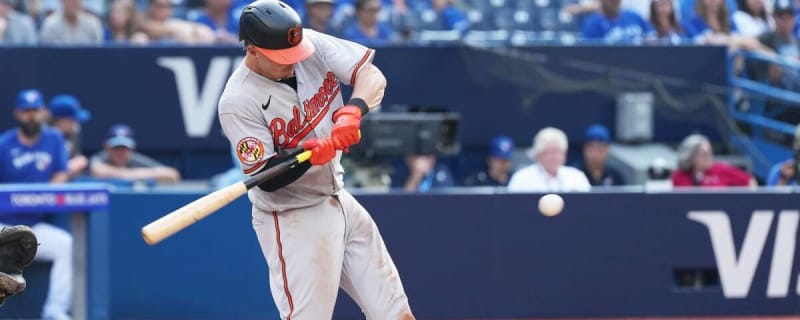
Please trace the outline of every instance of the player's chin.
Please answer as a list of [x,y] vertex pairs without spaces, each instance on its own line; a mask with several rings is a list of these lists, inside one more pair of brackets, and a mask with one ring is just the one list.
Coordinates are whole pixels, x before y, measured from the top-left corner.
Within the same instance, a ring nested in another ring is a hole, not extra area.
[[291,77],[294,73],[294,67],[295,65],[291,64],[293,65],[281,65],[279,69],[279,76],[282,78],[287,78]]

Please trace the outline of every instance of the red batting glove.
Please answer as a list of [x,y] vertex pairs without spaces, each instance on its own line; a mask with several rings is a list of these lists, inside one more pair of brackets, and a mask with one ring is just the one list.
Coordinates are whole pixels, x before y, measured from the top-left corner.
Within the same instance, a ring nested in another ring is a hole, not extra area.
[[362,114],[361,110],[357,106],[351,105],[346,105],[335,112],[333,116],[334,124],[331,136],[337,150],[347,150],[348,147],[359,142],[360,140],[360,126]]
[[334,142],[329,138],[321,139],[313,138],[308,140],[303,143],[303,149],[313,151],[310,159],[311,165],[322,165],[327,163],[333,159],[336,155],[336,150]]

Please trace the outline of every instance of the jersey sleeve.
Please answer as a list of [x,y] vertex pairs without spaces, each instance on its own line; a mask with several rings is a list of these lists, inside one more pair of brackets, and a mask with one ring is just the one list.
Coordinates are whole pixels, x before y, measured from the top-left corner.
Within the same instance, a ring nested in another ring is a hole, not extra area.
[[340,82],[353,86],[359,71],[365,66],[371,63],[374,57],[374,50],[357,43],[347,40],[337,38],[310,30],[305,30],[310,33],[313,32],[312,40],[316,49],[322,54],[326,63]]
[[252,118],[247,115],[238,113],[220,113],[219,118],[224,133],[234,149],[234,152],[239,162],[244,173],[250,175],[257,173],[265,166],[268,160],[276,154],[272,137],[265,123],[256,119]]

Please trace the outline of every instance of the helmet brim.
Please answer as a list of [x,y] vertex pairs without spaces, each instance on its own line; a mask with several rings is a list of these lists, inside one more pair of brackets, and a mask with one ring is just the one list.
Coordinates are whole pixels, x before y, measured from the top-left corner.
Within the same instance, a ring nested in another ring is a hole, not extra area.
[[304,60],[312,55],[316,51],[313,43],[305,38],[303,38],[298,44],[292,47],[284,49],[267,49],[255,46],[257,50],[271,60],[279,64],[288,65],[297,63]]

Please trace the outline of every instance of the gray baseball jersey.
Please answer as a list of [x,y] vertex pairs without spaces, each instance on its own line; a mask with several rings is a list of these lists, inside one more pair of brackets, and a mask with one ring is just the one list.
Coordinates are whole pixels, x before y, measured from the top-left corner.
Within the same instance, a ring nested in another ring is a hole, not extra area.
[[[332,113],[343,105],[340,83],[352,84],[358,72],[373,59],[374,51],[356,43],[336,38],[304,28],[303,34],[316,48],[314,54],[296,65],[297,91],[286,84],[268,79],[252,71],[242,62],[230,77],[220,98],[218,112],[223,131],[235,149],[245,174],[252,175],[260,171],[269,159],[277,155],[277,150],[302,148],[302,142],[313,137],[325,138],[330,136],[333,126]],[[341,189],[343,185],[343,170],[340,163],[341,152],[334,160],[325,165],[313,166],[301,177],[289,185],[274,192],[266,192],[256,187],[249,191],[249,198],[256,208],[265,212],[282,211],[314,205],[326,199]]]

